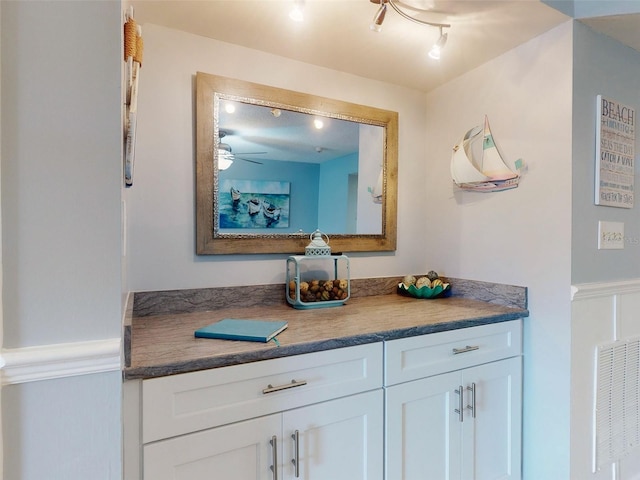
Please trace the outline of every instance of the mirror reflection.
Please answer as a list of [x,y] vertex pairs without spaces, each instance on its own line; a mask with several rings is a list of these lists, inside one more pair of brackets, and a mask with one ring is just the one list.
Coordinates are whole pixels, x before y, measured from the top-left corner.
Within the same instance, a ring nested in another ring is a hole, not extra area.
[[317,228],[328,234],[382,234],[382,206],[379,201],[384,135],[384,128],[380,126],[249,103],[219,95],[217,104],[218,132],[217,143],[218,179],[219,189],[216,216],[219,233],[264,233],[263,228],[276,229],[278,233],[312,232]]
[[311,233],[318,229],[330,235],[333,252],[376,251],[394,250],[396,241],[397,156],[397,113],[374,108],[202,73],[196,75],[196,229],[198,254],[263,253],[302,253]]

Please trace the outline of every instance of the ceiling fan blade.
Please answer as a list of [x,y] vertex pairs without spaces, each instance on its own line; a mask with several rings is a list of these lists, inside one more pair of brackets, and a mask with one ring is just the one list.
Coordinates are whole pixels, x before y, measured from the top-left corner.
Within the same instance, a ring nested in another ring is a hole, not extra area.
[[256,164],[263,165],[263,163],[258,161],[253,160],[241,157],[236,156],[235,158],[238,159],[248,162]]
[[239,155],[257,155],[266,154],[269,152],[264,151],[261,151],[257,152],[234,152],[234,154]]

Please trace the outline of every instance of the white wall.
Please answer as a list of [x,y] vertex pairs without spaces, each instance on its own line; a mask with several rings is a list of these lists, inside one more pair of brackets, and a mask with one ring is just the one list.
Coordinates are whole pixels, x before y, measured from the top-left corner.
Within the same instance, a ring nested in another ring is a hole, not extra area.
[[[1,200],[2,197],[1,192],[1,176],[2,154],[0,148],[0,291],[2,291],[2,229]],[[2,409],[2,392],[0,386],[0,472],[4,471],[3,470],[4,454],[2,428],[2,417],[1,413]],[[3,308],[2,297],[0,294],[0,349],[3,343]],[[0,145],[2,145],[2,133],[1,114],[0,117]],[[2,112],[2,105],[1,94],[0,97],[0,112]],[[0,26],[2,25],[1,16],[2,9],[0,7]],[[2,92],[1,74],[0,76],[0,92]],[[0,66],[2,55],[0,47]],[[1,473],[0,478],[2,478]]]
[[145,59],[141,74],[134,186],[126,192],[130,227],[128,232],[129,282],[132,291],[141,291],[276,283],[284,281],[286,255],[196,256],[194,236],[194,74],[201,71],[396,111],[400,114],[399,165],[398,250],[394,253],[351,254],[351,276],[355,278],[405,274],[426,267],[422,245],[426,235],[425,223],[418,220],[416,206],[427,200],[423,188],[427,166],[425,162],[423,93],[294,61],[257,51],[152,25],[144,25]]
[[[428,252],[428,266],[449,276],[528,286],[530,316],[524,323],[524,479],[569,479],[570,357],[570,337],[571,158],[572,25],[568,22],[439,88],[427,96],[427,181],[423,187],[433,208],[423,209],[428,234],[422,247]],[[529,169],[516,190],[488,194],[456,191],[452,186],[449,168],[451,148],[468,129],[482,122],[486,113],[489,118],[495,140],[507,159],[513,161],[521,156]]]
[[[121,334],[120,192],[121,180],[121,59],[119,33],[122,29],[120,2],[35,1],[31,2],[1,2],[1,89],[2,124],[1,179],[4,341],[1,364],[9,347],[14,359],[52,345],[94,340],[115,339],[116,345]],[[4,479],[28,480],[120,479],[120,429],[121,373],[116,371],[5,385],[2,389],[2,410],[4,445]],[[55,369],[49,360],[42,365]],[[2,380],[7,383],[5,364]]]

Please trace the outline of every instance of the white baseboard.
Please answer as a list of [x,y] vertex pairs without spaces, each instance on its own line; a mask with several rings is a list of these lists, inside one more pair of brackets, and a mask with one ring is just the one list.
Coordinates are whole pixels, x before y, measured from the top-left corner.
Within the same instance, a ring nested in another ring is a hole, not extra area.
[[121,342],[120,338],[102,340],[26,347],[11,349],[3,349],[0,353],[0,363],[1,385],[7,385],[81,375],[117,371],[121,369]]

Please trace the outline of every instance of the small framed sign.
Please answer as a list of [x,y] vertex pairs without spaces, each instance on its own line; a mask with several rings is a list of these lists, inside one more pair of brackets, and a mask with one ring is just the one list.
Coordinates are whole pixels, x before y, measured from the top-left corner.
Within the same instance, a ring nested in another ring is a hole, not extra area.
[[635,127],[635,109],[598,94],[597,102],[596,153],[595,190],[595,204],[598,205],[625,208],[633,208],[634,201]]

